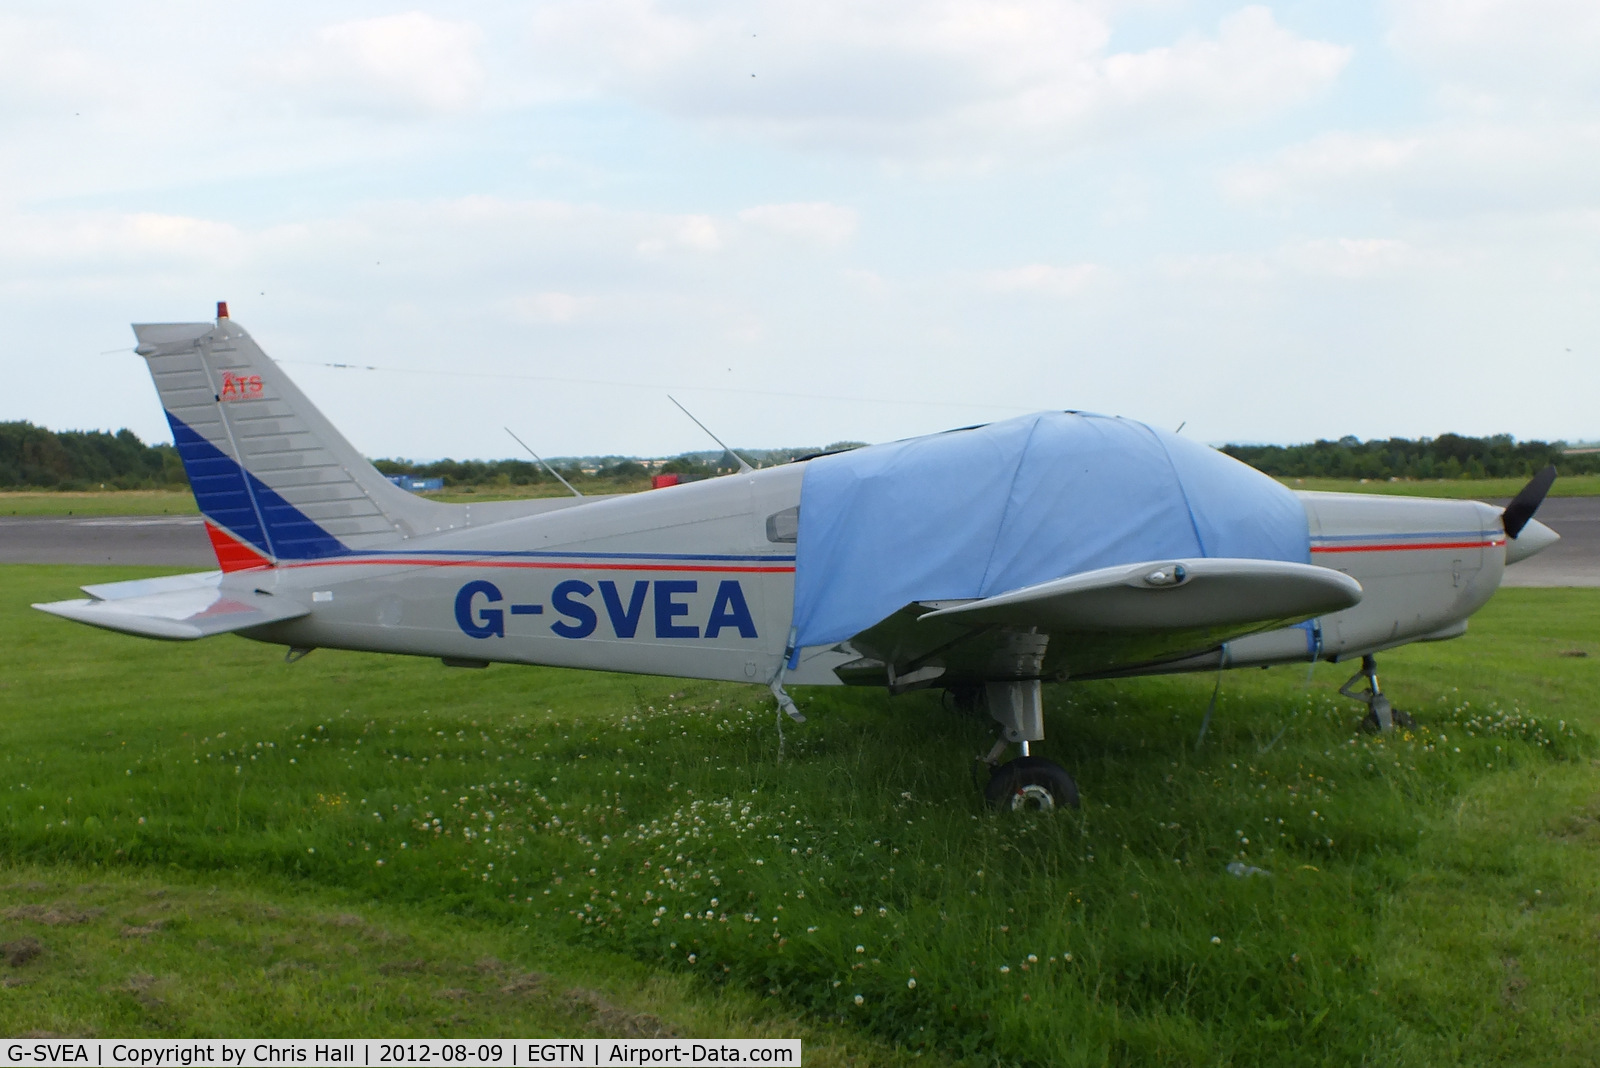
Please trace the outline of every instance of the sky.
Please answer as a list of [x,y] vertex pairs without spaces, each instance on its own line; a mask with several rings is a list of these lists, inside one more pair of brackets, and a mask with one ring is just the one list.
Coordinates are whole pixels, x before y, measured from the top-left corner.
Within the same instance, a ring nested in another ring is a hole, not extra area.
[[895,439],[1055,407],[1129,416],[1213,443],[1498,433],[1566,441],[1600,438],[1600,5],[1590,0],[1305,0],[1268,4],[1174,0],[571,0],[423,4],[9,1],[0,26],[0,419],[171,439],[128,323],[207,320],[219,299],[365,454],[419,459],[516,456],[507,426],[545,455],[669,455],[711,444],[667,399],[672,394],[730,444],[770,448]]

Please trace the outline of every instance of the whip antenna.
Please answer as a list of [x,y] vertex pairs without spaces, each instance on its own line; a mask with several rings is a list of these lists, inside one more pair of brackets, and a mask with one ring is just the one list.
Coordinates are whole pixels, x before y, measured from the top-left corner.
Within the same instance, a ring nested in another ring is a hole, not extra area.
[[530,447],[508,427],[504,427],[506,431],[520,445],[548,472],[554,477],[575,496],[580,497],[585,496],[569,483],[552,467],[545,461]]
[[685,407],[669,394],[667,398],[731,456],[738,462],[740,473],[753,472],[753,467],[741,456],[735,452],[713,433]]

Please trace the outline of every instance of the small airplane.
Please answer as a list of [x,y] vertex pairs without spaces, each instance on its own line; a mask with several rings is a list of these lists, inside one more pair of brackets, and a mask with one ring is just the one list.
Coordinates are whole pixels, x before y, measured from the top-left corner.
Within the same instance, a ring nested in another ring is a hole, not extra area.
[[1406,719],[1379,689],[1374,653],[1409,643],[1456,638],[1499,586],[1504,568],[1549,547],[1559,535],[1532,518],[1556,474],[1546,468],[1504,510],[1480,502],[1294,491],[1214,449],[1132,420],[1056,410],[637,494],[454,504],[420,498],[392,484],[352,447],[219,304],[215,322],[135,325],[136,353],[146,358],[221,569],[204,573],[86,586],[87,598],[34,606],[67,619],[144,637],[184,641],[226,633],[286,646],[291,662],[319,647],[436,657],[453,668],[524,663],[762,684],[798,720],[786,685],[876,685],[896,694],[936,686],[999,723],[985,795],[999,809],[1047,809],[1078,803],[1077,787],[1063,767],[1030,751],[1044,736],[1041,683],[1305,662],[1360,660],[1341,692],[1368,705],[1367,724],[1383,731]]

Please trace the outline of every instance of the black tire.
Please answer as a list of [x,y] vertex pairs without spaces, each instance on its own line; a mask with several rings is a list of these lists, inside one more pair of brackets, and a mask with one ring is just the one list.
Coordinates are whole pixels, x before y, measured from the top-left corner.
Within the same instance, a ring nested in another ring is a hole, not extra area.
[[993,808],[1003,811],[1051,811],[1059,807],[1079,807],[1079,795],[1075,782],[1065,769],[1051,761],[1040,757],[1026,755],[995,768],[985,789],[985,797]]

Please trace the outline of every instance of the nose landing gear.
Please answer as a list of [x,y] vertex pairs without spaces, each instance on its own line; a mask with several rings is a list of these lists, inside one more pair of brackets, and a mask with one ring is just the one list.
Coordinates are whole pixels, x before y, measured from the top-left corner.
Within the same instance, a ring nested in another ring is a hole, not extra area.
[[[1374,655],[1363,655],[1360,668],[1339,690],[1339,694],[1367,705],[1369,710],[1361,725],[1363,730],[1375,733],[1387,732],[1397,726],[1408,728],[1415,727],[1415,721],[1408,713],[1394,708],[1380,689]],[[1366,689],[1356,689],[1357,685],[1364,682]]]
[[[1064,768],[1050,760],[1030,754],[1030,743],[1043,739],[1042,697],[1040,680],[990,683],[985,686],[983,697],[989,713],[1001,726],[1002,732],[994,747],[981,761],[992,769],[984,792],[991,807],[1006,811],[1052,811],[1059,806],[1078,807],[1079,799],[1076,784]],[[1011,744],[1019,745],[1022,755],[1005,763],[999,763]]]

